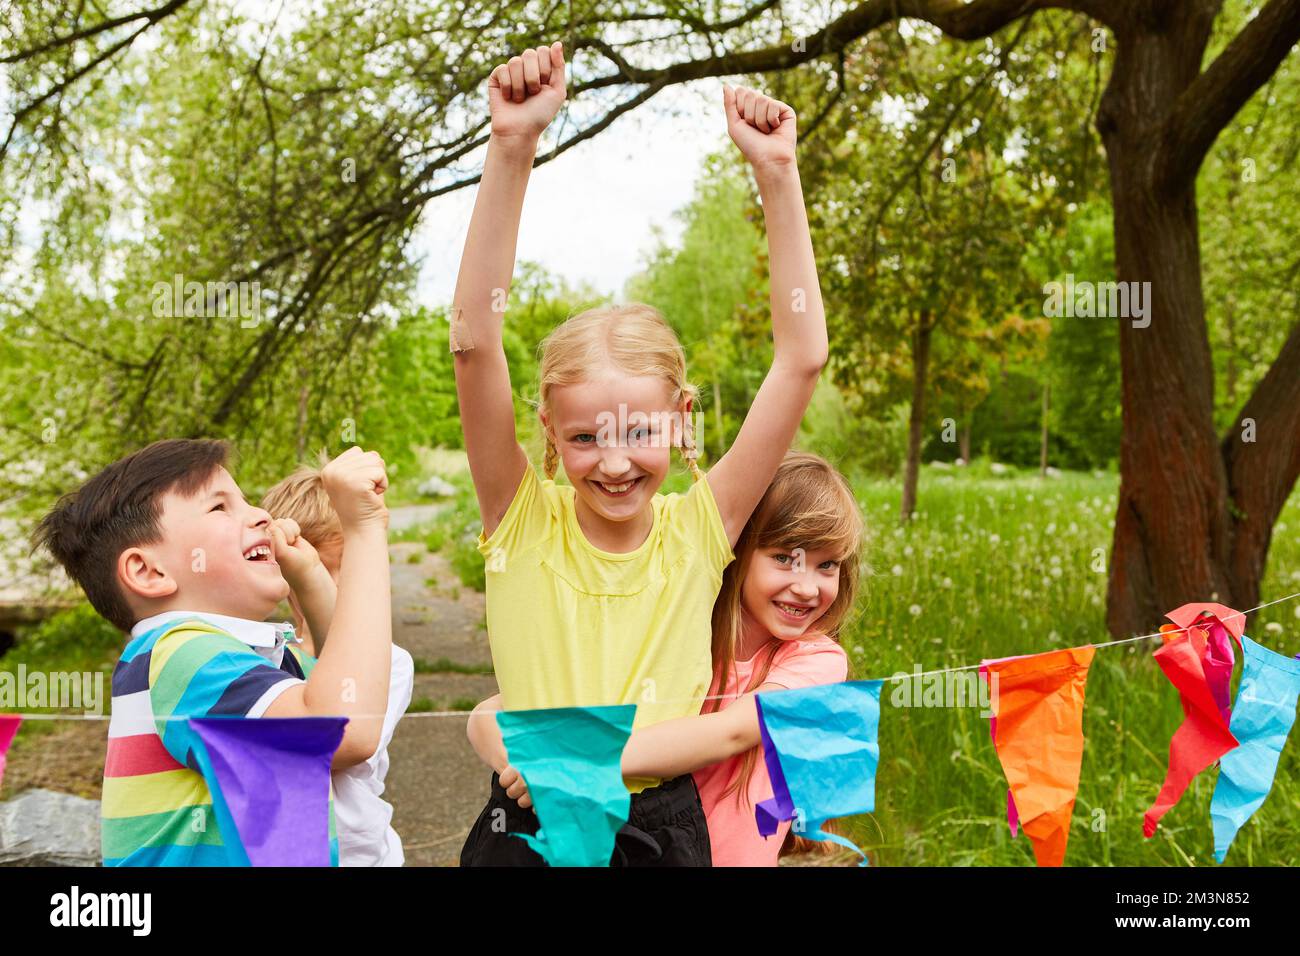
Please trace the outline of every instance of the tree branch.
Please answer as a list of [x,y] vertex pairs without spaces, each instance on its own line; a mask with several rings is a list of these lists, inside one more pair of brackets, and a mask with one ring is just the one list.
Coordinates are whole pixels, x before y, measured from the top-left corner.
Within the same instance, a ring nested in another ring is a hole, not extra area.
[[1157,186],[1166,196],[1177,192],[1195,178],[1205,155],[1219,134],[1257,90],[1269,80],[1300,38],[1300,0],[1269,0],[1260,13],[1241,30],[1210,65],[1181,93],[1164,122],[1159,141],[1161,153],[1157,174]]
[[169,2],[159,7],[117,17],[51,39],[37,46],[5,56],[0,56],[0,65],[19,63],[56,49],[97,35],[101,33],[141,19],[147,19],[150,26],[170,15],[191,0],[169,0]]

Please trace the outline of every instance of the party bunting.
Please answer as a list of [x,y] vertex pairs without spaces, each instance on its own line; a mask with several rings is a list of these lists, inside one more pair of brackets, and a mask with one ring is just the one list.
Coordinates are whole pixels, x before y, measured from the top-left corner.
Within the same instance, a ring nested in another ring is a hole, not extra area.
[[882,680],[868,680],[769,692],[756,695],[761,740],[774,798],[760,802],[755,811],[759,833],[766,837],[776,834],[780,822],[799,817],[805,838],[834,842],[858,852],[862,866],[869,862],[859,847],[840,836],[820,829],[831,818],[874,811],[875,779],[880,753],[878,737]]
[[6,766],[6,755],[22,721],[21,717],[17,715],[0,715],[0,784],[3,780]]
[[[1030,840],[1039,866],[1060,866],[1064,861],[1073,806],[1078,788],[1084,742],[1082,720],[1087,678],[1096,648],[1088,645],[1034,655],[984,662],[980,673],[989,681],[995,718],[994,744],[1013,798],[1007,809],[1014,810],[1021,828]],[[991,680],[996,675],[996,692]]]
[[1229,728],[1230,710],[1222,704],[1214,684],[1222,678],[1224,694],[1231,675],[1232,658],[1229,650],[1226,675],[1215,676],[1214,660],[1223,661],[1222,653],[1216,656],[1211,645],[1214,638],[1239,637],[1217,614],[1222,612],[1226,618],[1237,613],[1218,605],[1186,605],[1167,615],[1175,621],[1179,630],[1162,627],[1162,644],[1153,655],[1161,669],[1179,692],[1185,719],[1171,738],[1166,778],[1153,804],[1145,813],[1143,831],[1145,838],[1153,837],[1159,821],[1179,800],[1195,776],[1239,744]]
[[258,718],[208,717],[191,719],[187,722],[198,738],[193,752],[212,796],[214,813],[233,865],[270,866],[337,866],[337,841],[330,838],[330,764],[344,734],[347,717]]
[[608,866],[617,834],[627,820],[631,800],[621,773],[621,755],[634,721],[636,706],[629,705],[578,707],[497,712],[497,717],[511,765],[518,769],[525,780],[541,826],[535,835],[515,833],[552,866]]
[[1266,800],[1273,782],[1282,750],[1296,718],[1297,701],[1300,697],[1300,656],[1289,660],[1242,635],[1244,665],[1230,729],[1240,745],[1223,756],[1211,804],[1216,860],[1222,863],[1236,834]]

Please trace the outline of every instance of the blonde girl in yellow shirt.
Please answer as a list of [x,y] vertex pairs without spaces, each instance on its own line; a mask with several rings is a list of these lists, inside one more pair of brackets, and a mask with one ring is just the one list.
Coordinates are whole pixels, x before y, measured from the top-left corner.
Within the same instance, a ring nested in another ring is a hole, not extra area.
[[[554,329],[541,348],[539,420],[547,442],[543,479],[536,474],[516,436],[513,397],[502,340],[502,317],[512,274],[522,203],[539,138],[566,99],[564,51],[559,42],[514,56],[488,77],[491,133],[452,306],[451,340],[465,446],[483,523],[479,544],[486,563],[487,625],[502,705],[506,710],[636,703],[636,727],[697,713],[711,681],[711,614],[733,546],[790,445],[828,355],[825,320],[795,157],[795,115],[788,106],[747,89],[723,87],[728,132],[753,169],[762,199],[769,244],[774,360],[733,445],[705,475],[696,468],[692,414],[697,393],[687,378],[683,349],[663,317],[649,305],[633,304],[585,311]],[[671,780],[631,779],[631,812],[611,862],[635,865],[710,865],[708,830],[693,781],[687,773]],[[461,865],[541,865],[542,859],[512,832],[535,833],[537,817],[508,798],[494,773],[491,796],[462,849]],[[687,494],[659,495],[675,447],[684,457],[695,481]],[[561,464],[570,485],[553,481]]]

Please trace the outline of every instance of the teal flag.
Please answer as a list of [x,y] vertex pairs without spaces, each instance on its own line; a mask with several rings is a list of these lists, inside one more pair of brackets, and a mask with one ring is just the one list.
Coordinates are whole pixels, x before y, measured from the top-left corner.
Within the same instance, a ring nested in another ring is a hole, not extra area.
[[755,811],[759,833],[767,837],[777,832],[778,822],[799,818],[804,838],[834,842],[856,851],[862,858],[860,865],[867,865],[866,855],[851,841],[820,828],[830,818],[874,811],[875,779],[879,758],[880,680],[846,682],[756,694],[761,739],[774,797],[759,804]]
[[1211,802],[1211,816],[1217,862],[1222,863],[1238,831],[1264,803],[1272,786],[1283,748],[1296,718],[1297,701],[1300,696],[1300,660],[1287,658],[1262,646],[1243,635],[1244,666],[1237,697],[1231,713],[1230,731],[1240,744],[1220,759],[1220,771]]
[[527,785],[540,825],[536,835],[515,833],[552,866],[608,866],[615,844],[615,837],[627,819],[631,800],[621,772],[621,755],[632,728],[636,710],[635,704],[584,708],[580,707],[497,712],[497,718],[511,765],[519,771]]

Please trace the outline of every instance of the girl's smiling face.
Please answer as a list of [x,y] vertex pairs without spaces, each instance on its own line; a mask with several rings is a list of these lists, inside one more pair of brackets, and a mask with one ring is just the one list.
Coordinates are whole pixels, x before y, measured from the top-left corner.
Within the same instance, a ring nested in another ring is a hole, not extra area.
[[609,522],[625,522],[645,514],[654,495],[668,475],[673,445],[680,443],[680,426],[689,411],[689,401],[680,408],[673,408],[667,383],[655,376],[631,377],[606,369],[591,381],[551,387],[549,415],[541,412],[542,428],[548,429],[579,500],[591,512]]
[[838,596],[840,584],[839,554],[825,547],[804,552],[796,548],[765,547],[754,551],[742,585],[741,605],[747,621],[756,627],[763,639],[796,640],[804,636],[816,621],[824,615]]

